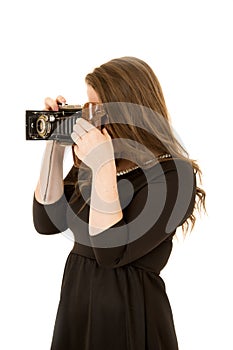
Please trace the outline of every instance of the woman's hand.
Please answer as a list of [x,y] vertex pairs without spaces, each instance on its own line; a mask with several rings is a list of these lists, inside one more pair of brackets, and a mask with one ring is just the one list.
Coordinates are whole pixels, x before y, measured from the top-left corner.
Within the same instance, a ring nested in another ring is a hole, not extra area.
[[76,123],[74,126],[71,136],[76,145],[74,149],[76,156],[88,166],[91,168],[94,173],[98,172],[102,166],[106,165],[114,160],[114,151],[111,138],[106,129],[105,128],[101,131],[95,127],[89,122],[82,118],[78,118]]
[[49,97],[45,98],[44,102],[45,104],[45,110],[49,110],[58,111],[59,109],[59,104],[65,103],[66,101],[66,100],[63,96],[59,95],[55,100]]
[[73,130],[71,136],[76,145],[74,148],[75,153],[79,159],[92,169],[93,174],[91,192],[89,219],[89,234],[93,236],[98,234],[110,227],[122,219],[123,214],[120,203],[117,185],[116,168],[112,139],[105,128],[101,131],[95,127],[86,120],[82,118],[78,118]]
[[[66,103],[66,99],[63,96],[59,95],[55,100],[49,97],[46,97],[44,101],[45,106],[44,110],[51,111],[58,111],[59,109],[59,104],[61,104]],[[64,149],[66,146],[67,145],[57,142],[56,141],[54,147],[58,149],[62,148],[64,151]],[[54,143],[52,140],[48,140],[47,143],[47,144]]]

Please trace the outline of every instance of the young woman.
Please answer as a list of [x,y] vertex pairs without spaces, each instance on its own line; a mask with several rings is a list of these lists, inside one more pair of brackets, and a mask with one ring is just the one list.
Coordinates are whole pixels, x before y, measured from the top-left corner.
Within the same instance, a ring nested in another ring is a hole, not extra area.
[[[151,68],[142,60],[132,57],[124,57],[105,63],[86,76],[87,92],[89,104],[83,111],[83,117],[78,119],[72,131],[74,164],[67,176],[63,181],[63,165],[64,147],[59,142],[48,141],[37,188],[35,192],[33,210],[35,228],[39,233],[52,234],[70,229],[74,238],[74,246],[67,259],[61,289],[61,296],[56,319],[51,350],[177,350],[178,346],[171,309],[160,272],[166,264],[172,249],[172,240],[178,226],[182,226],[184,232],[195,223],[195,209],[204,209],[205,201],[205,192],[196,185],[196,178],[201,172],[197,163],[191,160],[173,132],[161,87],[157,78]],[[49,110],[58,110],[58,104],[67,101],[60,95],[56,100],[45,98],[45,107]],[[99,126],[105,116],[105,125]]]

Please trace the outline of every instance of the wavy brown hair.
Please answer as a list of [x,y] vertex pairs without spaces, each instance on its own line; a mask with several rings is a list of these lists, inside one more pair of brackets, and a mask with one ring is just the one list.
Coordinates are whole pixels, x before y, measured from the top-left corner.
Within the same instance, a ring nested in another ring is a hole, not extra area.
[[[150,163],[152,154],[157,161],[159,155],[166,153],[170,153],[172,157],[182,159],[190,163],[198,177],[201,185],[201,170],[197,162],[189,158],[188,153],[178,140],[172,128],[162,89],[156,75],[147,63],[135,57],[122,57],[110,61],[94,69],[94,71],[86,76],[86,83],[95,90],[108,113],[111,119],[106,126],[107,129],[113,139],[118,139],[133,140],[133,145],[128,141],[128,147],[123,147],[117,157],[129,159],[127,153],[130,153],[130,157],[138,164],[143,167],[143,164]],[[190,227],[193,228],[196,220],[195,214],[195,210],[201,211],[205,209],[205,191],[200,187],[196,185],[196,193],[194,209],[192,213],[182,226],[183,232],[186,233]],[[145,149],[135,150],[135,144],[144,146]],[[149,158],[148,159],[143,150],[148,150]],[[139,154],[145,155],[140,159]]]

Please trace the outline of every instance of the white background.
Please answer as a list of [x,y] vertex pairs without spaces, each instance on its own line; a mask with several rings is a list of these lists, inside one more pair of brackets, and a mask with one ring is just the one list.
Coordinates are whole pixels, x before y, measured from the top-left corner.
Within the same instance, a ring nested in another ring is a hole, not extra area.
[[183,241],[180,234],[178,242],[174,242],[174,248],[170,261],[162,273],[173,310],[180,350],[232,349],[232,265],[232,177],[231,173],[232,151],[232,92],[233,70],[232,35],[233,31],[232,10],[232,1],[223,0],[219,1],[170,1],[128,0],[108,1],[56,1],[46,0],[35,1],[23,0],[2,2],[0,14],[1,52],[0,80],[1,88],[1,239],[0,253],[1,283],[0,313],[1,331],[0,348],[6,350],[18,349],[31,350],[49,349],[58,302],[62,275],[66,258],[72,246],[72,242],[62,235],[46,236],[36,234],[32,221],[32,198],[40,167],[44,144],[25,140],[24,122],[26,109],[43,108],[44,97],[63,94],[70,103],[82,103],[86,100],[84,78],[94,67],[113,58],[127,55],[136,56],[148,62],[154,70],[161,83],[174,126],[193,158],[197,159],[203,171],[203,184],[206,190],[208,215],[200,219],[190,237]]

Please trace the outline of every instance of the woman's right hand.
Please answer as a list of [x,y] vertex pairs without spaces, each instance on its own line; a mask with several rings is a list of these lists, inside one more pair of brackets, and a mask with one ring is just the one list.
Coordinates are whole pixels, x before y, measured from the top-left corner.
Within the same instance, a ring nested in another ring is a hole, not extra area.
[[49,110],[58,111],[59,109],[59,104],[61,104],[66,103],[66,99],[63,96],[59,95],[55,100],[49,97],[46,97],[44,101],[45,105],[45,109],[43,110]]
[[[60,95],[55,99],[53,99],[49,97],[46,97],[44,101],[45,106],[44,110],[51,111],[58,111],[59,109],[59,104],[63,104],[66,103],[66,99],[62,96]],[[63,144],[58,142],[57,144],[56,142],[55,148],[65,148],[66,145]],[[53,143],[53,141],[52,140],[48,140],[47,143]]]

